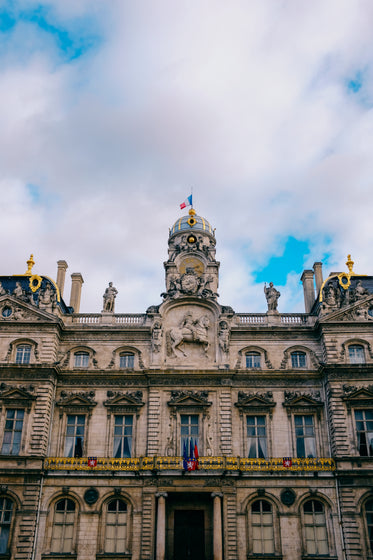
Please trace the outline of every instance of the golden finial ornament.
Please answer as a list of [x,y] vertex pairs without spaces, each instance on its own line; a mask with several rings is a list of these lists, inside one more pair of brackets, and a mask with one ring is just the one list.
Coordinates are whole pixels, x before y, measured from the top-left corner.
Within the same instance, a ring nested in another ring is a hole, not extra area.
[[189,216],[190,214],[189,220],[188,218],[187,222],[190,227],[193,227],[197,222],[197,221],[194,216],[195,216],[196,212],[192,207],[189,211]]
[[30,276],[32,275],[32,268],[35,264],[35,261],[33,259],[33,254],[31,254],[29,260],[27,260],[27,268],[28,266],[26,273],[25,271],[25,275]]
[[353,269],[354,261],[352,261],[351,256],[349,253],[347,256],[346,266],[347,265],[349,272],[350,276],[352,274],[354,274]]

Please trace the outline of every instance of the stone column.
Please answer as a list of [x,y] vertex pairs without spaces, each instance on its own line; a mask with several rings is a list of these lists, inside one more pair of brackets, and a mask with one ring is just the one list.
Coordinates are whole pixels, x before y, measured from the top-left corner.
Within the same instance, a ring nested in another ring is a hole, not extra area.
[[79,313],[80,307],[81,292],[82,286],[84,282],[82,275],[79,273],[74,273],[71,275],[72,281],[70,300],[70,306],[74,308],[74,313]]
[[68,266],[67,262],[64,260],[59,260],[57,263],[58,267],[57,274],[57,278],[56,282],[59,289],[61,298],[63,297],[65,281],[66,269],[67,271]]
[[304,270],[301,278],[301,282],[303,283],[304,296],[305,308],[305,312],[308,313],[310,312],[314,303],[315,299],[314,281],[313,280],[314,274],[313,270]]
[[314,273],[315,277],[316,287],[316,296],[318,296],[320,292],[321,287],[323,283],[322,263],[320,262],[315,262],[313,266]]
[[213,499],[213,560],[223,560],[223,553],[222,530],[222,520],[221,503],[222,493],[214,492],[210,495]]
[[157,516],[156,548],[156,560],[165,560],[166,544],[166,504],[167,492],[160,492],[155,494],[158,499]]

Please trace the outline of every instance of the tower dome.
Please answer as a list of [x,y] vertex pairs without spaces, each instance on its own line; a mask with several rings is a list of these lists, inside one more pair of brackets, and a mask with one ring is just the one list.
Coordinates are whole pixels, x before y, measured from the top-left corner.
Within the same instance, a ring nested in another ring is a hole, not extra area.
[[205,218],[198,216],[192,207],[189,211],[189,215],[179,218],[175,223],[170,230],[170,237],[179,233],[184,232],[186,233],[200,231],[209,234],[215,238],[214,230],[209,222]]

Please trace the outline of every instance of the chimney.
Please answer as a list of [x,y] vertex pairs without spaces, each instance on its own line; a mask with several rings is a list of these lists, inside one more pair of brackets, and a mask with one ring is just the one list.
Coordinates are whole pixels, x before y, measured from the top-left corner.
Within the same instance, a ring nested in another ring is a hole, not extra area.
[[320,262],[315,262],[313,266],[314,273],[315,277],[316,287],[316,298],[320,293],[321,287],[323,283],[322,263]]
[[305,306],[305,312],[308,313],[310,312],[315,300],[314,282],[313,280],[314,274],[313,270],[304,270],[301,278],[301,282],[303,283],[304,296]]
[[83,277],[82,277],[81,273],[72,273],[71,276],[72,282],[71,289],[70,302],[70,306],[73,307],[75,313],[79,313],[80,308],[80,304],[82,284],[84,283]]
[[61,298],[63,298],[66,271],[68,267],[67,261],[63,260],[59,260],[57,263],[58,267],[57,272],[57,280],[56,282],[59,289]]

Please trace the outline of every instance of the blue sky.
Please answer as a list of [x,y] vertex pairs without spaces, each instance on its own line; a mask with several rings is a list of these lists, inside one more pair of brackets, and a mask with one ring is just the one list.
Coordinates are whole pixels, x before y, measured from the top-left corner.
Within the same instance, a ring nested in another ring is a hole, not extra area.
[[370,274],[373,233],[371,223],[373,160],[373,40],[371,29],[373,6],[368,0],[317,0],[313,2],[265,0],[243,1],[192,0],[178,3],[168,0],[131,2],[126,0],[0,1],[0,184],[3,211],[0,233],[12,241],[3,258],[4,275],[22,271],[31,251],[35,256],[37,273],[55,276],[57,259],[68,260],[68,273],[81,272],[84,278],[82,312],[100,312],[104,290],[110,280],[118,288],[117,311],[142,312],[150,305],[159,303],[164,286],[163,262],[166,257],[168,229],[181,214],[179,205],[193,190],[195,209],[216,227],[217,257],[221,262],[220,301],[242,312],[266,311],[263,284],[272,281],[281,290],[280,312],[303,311],[303,296],[300,281],[302,270],[322,259],[325,272],[345,269],[346,255],[351,252],[358,272]]

